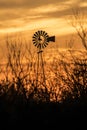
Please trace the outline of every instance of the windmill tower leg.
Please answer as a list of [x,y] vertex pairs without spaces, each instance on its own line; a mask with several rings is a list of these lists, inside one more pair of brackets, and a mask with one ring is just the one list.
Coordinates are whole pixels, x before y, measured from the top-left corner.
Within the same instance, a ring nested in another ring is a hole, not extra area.
[[38,57],[37,58],[37,73],[36,77],[37,75],[36,80],[36,87],[37,87],[42,84],[45,86],[46,86],[45,74],[44,67],[44,63],[42,53],[44,52],[41,50],[37,52]]

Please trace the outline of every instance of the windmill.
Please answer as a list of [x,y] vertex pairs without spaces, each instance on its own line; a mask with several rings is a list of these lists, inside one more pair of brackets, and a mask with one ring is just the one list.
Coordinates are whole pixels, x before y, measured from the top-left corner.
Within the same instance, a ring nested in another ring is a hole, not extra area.
[[35,32],[32,38],[33,43],[35,46],[36,48],[37,46],[37,69],[36,82],[36,86],[39,86],[39,82],[46,86],[45,74],[44,67],[43,54],[42,56],[43,50],[46,46],[47,47],[49,42],[55,42],[55,36],[50,36],[49,38],[49,35],[44,31],[40,30],[36,32]]

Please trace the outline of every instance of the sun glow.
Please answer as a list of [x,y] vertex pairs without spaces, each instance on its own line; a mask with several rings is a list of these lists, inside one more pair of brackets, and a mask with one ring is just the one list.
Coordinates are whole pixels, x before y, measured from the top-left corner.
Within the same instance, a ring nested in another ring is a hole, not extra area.
[[83,2],[85,3],[81,3],[80,6],[81,7],[87,7],[87,2]]

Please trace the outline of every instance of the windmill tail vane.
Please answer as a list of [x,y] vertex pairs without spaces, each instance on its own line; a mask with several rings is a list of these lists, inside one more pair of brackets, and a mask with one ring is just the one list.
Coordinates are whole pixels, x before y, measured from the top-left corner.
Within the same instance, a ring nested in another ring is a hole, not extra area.
[[47,38],[47,42],[55,42],[55,36],[51,36]]

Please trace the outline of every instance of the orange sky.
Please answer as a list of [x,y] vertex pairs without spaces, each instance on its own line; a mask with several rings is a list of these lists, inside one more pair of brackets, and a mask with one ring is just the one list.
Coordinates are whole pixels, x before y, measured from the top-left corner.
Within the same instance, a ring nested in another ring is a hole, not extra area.
[[[76,8],[78,7],[82,10],[84,9],[85,12],[87,12],[87,0],[44,0],[46,1],[40,0],[0,0],[0,42],[2,39],[2,35],[12,34],[13,33],[19,32],[24,33],[22,34],[31,38],[32,34],[36,31],[40,30],[45,30],[49,35],[53,35],[58,36],[59,39],[61,39],[61,36],[67,35],[75,32],[74,28],[68,24],[66,19],[73,14],[71,13],[72,8]],[[63,38],[65,38],[64,36]]]

